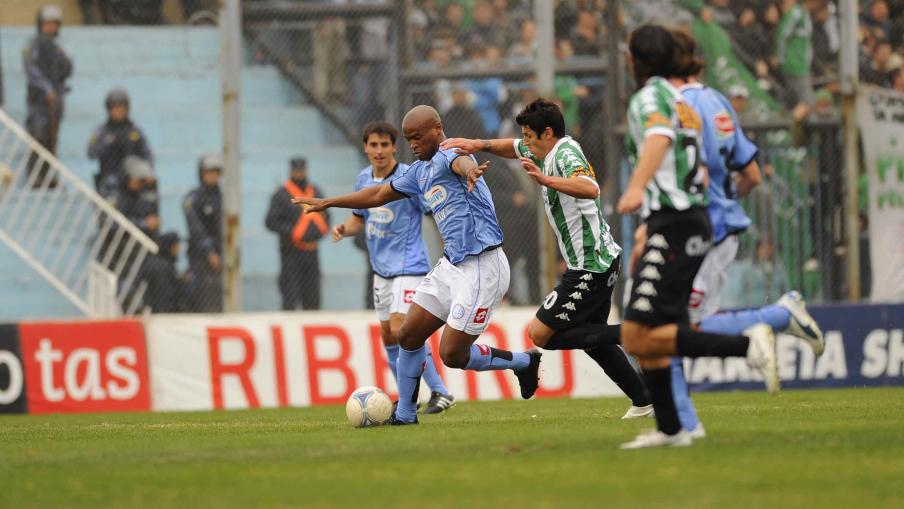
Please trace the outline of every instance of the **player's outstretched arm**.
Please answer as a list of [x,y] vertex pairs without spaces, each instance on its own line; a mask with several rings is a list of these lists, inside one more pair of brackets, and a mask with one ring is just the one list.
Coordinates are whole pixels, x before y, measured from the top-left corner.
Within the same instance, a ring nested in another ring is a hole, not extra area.
[[364,229],[365,223],[364,218],[353,213],[345,222],[333,228],[331,234],[333,242],[338,242],[346,237],[354,237]]
[[457,154],[466,155],[471,155],[481,151],[490,153],[505,158],[514,159],[518,157],[514,147],[514,139],[501,139],[481,140],[461,138],[449,138],[440,143],[440,148],[444,150],[453,149]]
[[575,176],[567,178],[545,175],[535,163],[531,159],[522,157],[520,160],[522,167],[535,182],[542,186],[548,187],[566,195],[581,199],[595,199],[599,194],[599,188],[596,183],[588,178],[584,178],[580,176]]
[[319,212],[331,208],[366,209],[383,205],[406,197],[392,189],[389,183],[378,186],[368,187],[359,191],[332,198],[315,198],[293,197],[291,202],[302,206],[305,213]]
[[458,175],[467,179],[469,192],[473,191],[474,187],[481,176],[485,173],[486,169],[490,166],[491,162],[487,161],[479,165],[471,158],[467,157],[459,157],[454,160],[452,164],[452,170]]
[[670,137],[660,134],[650,134],[643,142],[638,159],[627,188],[619,200],[616,211],[620,214],[627,214],[632,213],[640,209],[643,203],[646,186],[653,177],[661,164],[672,142]]
[[760,184],[762,179],[760,169],[758,163],[754,160],[749,163],[745,168],[738,173],[735,182],[738,197],[742,198],[746,196],[756,187]]

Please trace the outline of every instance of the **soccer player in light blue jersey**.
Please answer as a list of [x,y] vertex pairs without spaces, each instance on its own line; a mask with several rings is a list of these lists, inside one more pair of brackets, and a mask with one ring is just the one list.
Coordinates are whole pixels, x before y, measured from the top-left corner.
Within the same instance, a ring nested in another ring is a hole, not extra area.
[[[346,222],[335,227],[332,232],[333,242],[365,232],[370,261],[374,274],[373,282],[374,304],[381,327],[381,335],[391,370],[397,382],[398,332],[413,300],[416,288],[430,269],[427,251],[421,232],[421,218],[423,211],[418,197],[388,203],[374,209],[356,209]],[[409,167],[395,160],[398,132],[390,123],[372,122],[363,129],[364,152],[371,164],[360,172],[355,182],[355,191],[384,184],[406,172]],[[432,394],[424,412],[428,414],[440,413],[453,405],[455,400],[446,388],[434,364],[428,345],[424,345],[427,349],[423,377]]]
[[[694,280],[689,307],[690,321],[704,331],[734,335],[758,323],[764,323],[772,327],[775,333],[784,332],[801,338],[820,356],[824,350],[824,341],[819,327],[807,311],[804,301],[798,292],[790,292],[781,297],[776,304],[757,309],[719,314],[720,296],[725,282],[727,269],[738,253],[739,237],[752,223],[737,200],[746,195],[760,183],[761,177],[757,162],[758,148],[745,135],[738,121],[738,117],[728,100],[719,92],[700,83],[696,77],[702,70],[702,62],[695,56],[696,43],[691,35],[681,30],[674,30],[673,35],[676,42],[676,63],[685,82],[679,89],[685,99],[697,112],[702,119],[703,160],[708,170],[709,184],[707,192],[709,196],[708,214],[712,225],[714,246],[708,252]],[[697,417],[692,403],[687,396],[680,359],[676,359],[673,368],[675,390],[686,394],[676,394],[676,402],[683,427],[691,432],[694,438],[703,438],[705,432]]]
[[541,354],[537,351],[513,352],[475,343],[486,328],[508,288],[510,278],[508,261],[501,247],[503,239],[490,192],[482,177],[489,163],[478,164],[472,156],[461,156],[450,150],[440,150],[439,145],[445,138],[439,114],[432,107],[421,105],[410,110],[403,119],[402,130],[417,160],[408,170],[389,182],[337,197],[325,199],[297,197],[292,200],[310,213],[332,208],[369,209],[407,198],[418,198],[423,208],[430,210],[444,242],[444,256],[417,287],[413,301],[398,334],[400,348],[397,371],[400,401],[392,420],[393,425],[417,424],[417,392],[426,357],[425,344],[428,337],[445,324],[440,344],[440,357],[448,367],[480,371],[512,369],[519,380],[522,398],[528,399],[536,393]]

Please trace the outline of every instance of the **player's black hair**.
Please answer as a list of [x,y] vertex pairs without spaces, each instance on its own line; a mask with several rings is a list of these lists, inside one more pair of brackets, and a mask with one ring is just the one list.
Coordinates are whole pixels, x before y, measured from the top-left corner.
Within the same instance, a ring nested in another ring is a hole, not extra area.
[[647,80],[654,76],[660,76],[667,77],[673,74],[672,68],[675,51],[675,42],[670,32],[664,27],[657,25],[643,25],[632,32],[630,37],[629,48],[633,61],[635,81],[638,87],[642,87]]
[[698,54],[698,46],[694,37],[688,32],[682,29],[671,29],[671,34],[675,42],[675,51],[672,68],[670,75],[682,78],[686,77],[697,76],[703,69],[704,63]]
[[563,115],[559,107],[554,103],[543,98],[538,98],[524,107],[522,111],[516,116],[516,123],[520,126],[524,126],[529,128],[539,136],[544,132],[547,127],[551,128],[554,136],[559,139],[565,136],[565,123]]
[[366,144],[371,134],[388,135],[390,138],[393,145],[395,145],[399,134],[397,129],[392,125],[386,122],[370,122],[365,127],[363,131],[362,141]]

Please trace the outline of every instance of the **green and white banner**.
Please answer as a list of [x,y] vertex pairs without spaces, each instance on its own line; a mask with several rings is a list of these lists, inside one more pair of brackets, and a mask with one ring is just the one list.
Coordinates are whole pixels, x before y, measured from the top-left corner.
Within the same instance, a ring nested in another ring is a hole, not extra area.
[[904,302],[904,94],[869,86],[861,86],[858,99],[858,123],[860,127],[869,188],[869,206],[870,246],[872,273],[872,300],[876,302]]

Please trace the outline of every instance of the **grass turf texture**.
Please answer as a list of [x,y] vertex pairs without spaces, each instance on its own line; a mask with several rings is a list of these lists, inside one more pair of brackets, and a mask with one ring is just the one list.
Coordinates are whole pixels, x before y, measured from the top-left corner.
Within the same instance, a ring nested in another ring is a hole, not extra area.
[[763,393],[700,394],[695,398],[710,436],[689,448],[620,451],[617,446],[653,424],[651,420],[619,421],[628,404],[626,399],[556,400],[462,403],[445,415],[421,417],[421,427],[354,429],[345,422],[344,407],[227,412],[16,416],[0,417],[0,507],[209,507],[224,508],[279,507],[591,507],[859,507],[900,507],[904,500],[904,389],[853,389],[785,392],[775,398]]

